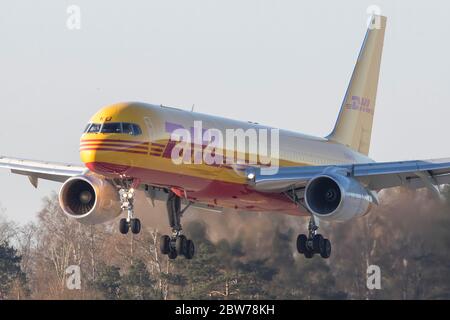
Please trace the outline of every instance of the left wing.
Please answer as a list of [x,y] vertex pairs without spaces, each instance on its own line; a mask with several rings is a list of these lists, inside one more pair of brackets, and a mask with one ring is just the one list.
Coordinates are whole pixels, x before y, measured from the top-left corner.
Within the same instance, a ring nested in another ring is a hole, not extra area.
[[11,158],[0,156],[0,168],[10,169],[12,173],[29,176],[28,177],[31,183],[36,188],[38,184],[38,179],[41,179],[59,182],[64,182],[71,177],[83,174],[89,170],[87,168],[73,165],[40,161],[28,160],[15,158]]
[[406,186],[414,189],[425,187],[437,189],[437,185],[446,184],[450,183],[450,158],[444,159],[422,160],[408,161],[371,163],[317,166],[287,167],[280,167],[277,172],[269,168],[251,168],[247,169],[247,173],[248,183],[250,187],[258,191],[265,192],[280,192],[305,187],[308,181],[312,178],[318,175],[323,174],[330,170],[337,171],[342,174],[356,179],[364,185],[367,189],[374,190],[379,190],[399,186]]

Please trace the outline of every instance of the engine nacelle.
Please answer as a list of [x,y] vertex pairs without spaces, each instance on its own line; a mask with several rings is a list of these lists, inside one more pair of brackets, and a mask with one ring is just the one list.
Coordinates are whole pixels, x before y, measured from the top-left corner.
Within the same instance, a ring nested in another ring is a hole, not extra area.
[[98,224],[106,222],[115,218],[121,214],[121,206],[118,192],[115,186],[106,180],[94,175],[84,175],[70,178],[63,185],[59,194],[59,199],[60,205],[65,214],[75,219],[84,224]]
[[316,217],[323,220],[346,221],[355,217],[362,216],[369,212],[374,201],[374,196],[367,191],[365,187],[360,184],[357,180],[338,174],[331,173],[318,176],[310,180],[305,189],[305,201],[308,208]]

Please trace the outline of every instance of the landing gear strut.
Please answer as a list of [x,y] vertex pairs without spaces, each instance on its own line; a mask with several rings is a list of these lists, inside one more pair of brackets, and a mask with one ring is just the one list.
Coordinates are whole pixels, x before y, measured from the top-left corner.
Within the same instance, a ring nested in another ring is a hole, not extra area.
[[318,227],[316,223],[313,215],[311,215],[310,221],[308,227],[308,236],[301,234],[297,237],[297,249],[299,253],[304,255],[308,259],[312,258],[315,254],[319,254],[323,258],[329,258],[331,253],[331,242],[327,239],[325,239],[322,235],[317,233]]
[[119,225],[119,229],[122,234],[127,234],[130,228],[133,234],[139,234],[141,229],[141,224],[140,220],[134,217],[134,188],[123,188],[119,190],[119,194],[121,203],[121,207],[122,211],[127,211],[127,218],[121,219]]
[[167,204],[167,211],[170,225],[172,229],[172,236],[163,235],[160,240],[160,250],[162,254],[168,255],[170,259],[174,259],[180,255],[184,255],[186,259],[192,259],[195,253],[195,247],[193,241],[188,239],[182,234],[181,217],[186,210],[189,206],[189,205],[182,209],[181,208],[181,199],[174,192],[170,192],[168,197]]

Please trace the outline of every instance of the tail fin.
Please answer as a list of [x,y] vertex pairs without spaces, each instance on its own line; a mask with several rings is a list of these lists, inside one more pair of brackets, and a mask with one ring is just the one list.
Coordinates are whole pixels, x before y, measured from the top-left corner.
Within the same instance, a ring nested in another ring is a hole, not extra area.
[[344,98],[336,124],[332,132],[327,138],[330,140],[343,144],[360,153],[368,156],[370,145],[371,135],[380,67],[386,22],[387,18],[383,16],[372,16],[371,24],[367,32],[360,52],[348,87]]

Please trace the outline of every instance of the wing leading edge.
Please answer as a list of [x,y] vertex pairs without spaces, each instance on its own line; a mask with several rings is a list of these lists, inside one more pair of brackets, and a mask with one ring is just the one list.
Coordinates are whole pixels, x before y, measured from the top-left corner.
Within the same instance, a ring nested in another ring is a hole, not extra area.
[[59,182],[63,182],[71,177],[85,173],[88,169],[82,167],[69,164],[56,163],[40,161],[12,158],[0,156],[0,168],[10,169],[12,173],[28,176],[31,183],[36,188],[38,184],[38,179],[41,179]]
[[431,187],[435,188],[438,185],[450,183],[450,158],[442,159],[422,160],[355,164],[293,167],[279,167],[277,173],[268,171],[274,169],[254,168],[247,169],[247,177],[251,178],[248,182],[249,186],[257,191],[266,192],[280,192],[304,187],[310,179],[318,175],[324,174],[328,171],[333,170],[347,176],[352,177],[358,180],[367,188],[371,190],[379,190],[399,186],[406,186],[413,189],[425,187]]

